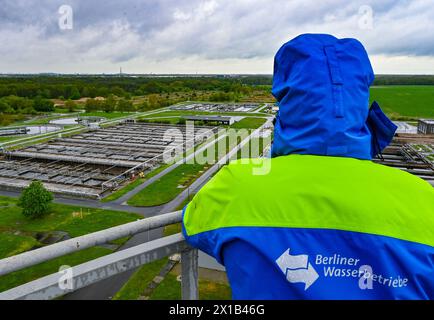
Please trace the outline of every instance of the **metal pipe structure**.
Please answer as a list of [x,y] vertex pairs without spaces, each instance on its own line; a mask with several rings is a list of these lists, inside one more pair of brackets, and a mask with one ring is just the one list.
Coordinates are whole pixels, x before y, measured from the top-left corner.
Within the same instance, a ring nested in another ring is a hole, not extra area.
[[106,243],[110,241],[168,225],[180,222],[182,218],[182,211],[177,211],[137,221],[114,227],[64,241],[35,250],[25,252],[21,254],[0,260],[0,276],[35,265],[39,263],[53,259],[74,252]]
[[189,250],[185,250],[181,252],[181,288],[182,296],[181,294],[183,300],[199,300],[198,291],[198,249],[191,249]]
[[[178,148],[186,146],[188,146],[188,144],[192,142],[194,146],[195,142],[196,143],[197,138],[196,136],[184,142],[180,145],[175,146],[167,149],[160,154],[141,163],[125,171],[121,174],[103,183],[102,182],[101,189],[102,193],[111,187],[109,185],[116,181],[121,181],[125,179],[122,177],[127,177],[128,174],[132,172],[139,171],[145,168],[145,166],[153,161],[157,160],[162,157],[167,153],[168,153],[172,152]],[[203,134],[207,134],[213,132],[216,128],[214,127]]]

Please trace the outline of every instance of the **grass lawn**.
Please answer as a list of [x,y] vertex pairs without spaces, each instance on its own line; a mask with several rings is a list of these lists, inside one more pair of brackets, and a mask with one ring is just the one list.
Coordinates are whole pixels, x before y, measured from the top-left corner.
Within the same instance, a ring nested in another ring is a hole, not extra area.
[[[168,225],[164,227],[164,236],[168,236],[183,232],[182,231],[182,227],[181,223],[178,223],[174,224]],[[175,211],[180,210],[182,210],[191,200],[194,196],[194,194],[192,194],[191,193],[190,198],[186,198],[175,210]]]
[[264,148],[264,139],[261,137],[254,137],[239,150],[238,149],[237,155],[237,159],[246,158],[257,158],[258,156],[262,156]]
[[395,119],[415,118],[425,117],[430,118],[434,118],[434,86],[380,86],[371,88],[371,101],[376,100],[387,114]]
[[[222,283],[199,279],[199,300],[231,300],[231,290],[229,285]],[[169,273],[156,289],[153,292],[150,297],[150,300],[181,300],[181,282],[177,281],[176,277],[173,273]]]
[[169,260],[166,258],[161,259],[145,265],[140,268],[135,272],[124,286],[116,294],[113,298],[113,300],[136,300],[142,295],[144,291],[155,276],[159,274],[160,271],[165,264]]
[[186,123],[180,123],[181,119],[181,117],[175,116],[174,117],[152,118],[152,115],[149,115],[150,118],[146,117],[140,119],[139,122],[144,123],[154,123],[171,124],[176,125],[180,124],[182,125]]
[[27,137],[24,135],[19,135],[17,136],[6,136],[0,137],[0,143],[3,142],[5,142],[17,139]]
[[266,122],[266,119],[262,118],[247,117],[237,122],[232,125],[231,124],[231,128],[238,129],[254,129],[258,128]]
[[210,166],[206,164],[182,164],[158,180],[153,183],[131,198],[128,202],[129,205],[136,206],[144,206],[142,207],[160,205],[170,201],[184,190],[202,173]]
[[[118,293],[114,296],[113,300],[137,300],[143,293],[154,277],[158,275],[160,271],[167,261],[167,258],[162,259],[146,265],[137,270],[134,274]],[[214,282],[207,280],[199,279],[199,296],[201,300],[231,300],[231,291],[230,286],[224,283]],[[157,288],[152,293],[150,297],[151,300],[169,300],[173,299],[177,300],[181,300],[181,284],[173,273],[169,273]]]
[[[19,232],[23,235],[28,235],[32,236],[35,232],[61,231],[68,232],[71,237],[75,237],[94,232],[114,226],[134,221],[142,217],[133,213],[112,211],[100,209],[87,208],[83,208],[58,204],[51,204],[50,213],[42,218],[38,219],[28,219],[21,214],[21,209],[16,204],[17,200],[13,198],[0,197],[0,206],[10,205],[9,206],[0,208],[0,232],[12,233]],[[83,217],[73,217],[72,212],[82,212]]]
[[[138,269],[128,281],[114,297],[113,300],[137,300],[142,293],[143,293],[147,286],[152,280],[159,272],[167,261],[167,258],[163,258],[163,259],[147,264]],[[164,236],[169,236],[181,232],[181,223],[173,224],[164,227]],[[182,208],[188,201],[186,200],[178,207]],[[179,208],[176,210],[180,210]]]
[[115,192],[102,199],[101,202],[105,202],[104,203],[116,200],[125,194],[133,190],[147,180],[144,178],[137,178],[131,182]]
[[169,164],[165,164],[161,165],[157,168],[147,174],[146,174],[144,178],[139,178],[134,180],[122,187],[118,190],[104,198],[100,201],[105,203],[119,199],[122,196],[131,191],[143,183],[148,179],[156,175],[171,165]]
[[[137,300],[144,292],[154,277],[158,275],[168,259],[163,257],[163,259],[147,264],[138,269],[128,281],[114,297],[113,300]],[[231,299],[231,288],[225,283],[214,282],[209,280],[199,279],[199,296],[201,300],[227,300]],[[150,297],[151,300],[181,299],[181,284],[176,279],[176,275],[169,273],[159,286],[155,290]],[[164,236],[168,236],[181,232],[181,223],[168,225],[164,229]],[[181,205],[175,210],[181,210],[191,199],[185,199]],[[190,197],[194,197],[193,193]]]
[[54,112],[57,113],[70,113],[68,109],[67,108],[55,107],[55,108]]
[[215,115],[217,114],[221,116],[225,115],[230,116],[245,116],[264,117],[269,116],[268,114],[260,113],[251,113],[251,114],[244,112],[232,112],[228,113],[220,112],[212,112],[200,111],[184,110],[186,111],[180,110],[174,110],[170,111],[164,111],[157,113],[145,116],[146,118],[165,117],[173,116],[177,116],[182,117],[180,116],[195,115]]
[[80,116],[90,116],[101,117],[109,119],[113,119],[127,116],[132,115],[135,113],[123,112],[109,112],[109,113],[100,111],[102,112],[88,112],[80,113]]
[[0,233],[0,257],[4,258],[12,256],[28,250],[39,244],[39,242],[35,238],[28,236],[24,236],[12,234],[4,233]]
[[[0,196],[0,259],[24,252],[34,247],[38,247],[44,245],[35,238],[39,233],[49,234],[54,231],[60,231],[67,232],[70,237],[75,237],[137,220],[143,217],[136,214],[131,213],[89,208],[83,208],[58,204],[51,204],[50,209],[50,213],[41,218],[35,219],[28,219],[21,214],[21,209],[17,205],[17,199]],[[5,290],[52,273],[56,272],[61,265],[73,265],[78,264],[112,252],[112,250],[99,247],[94,247],[62,257],[19,271],[0,277],[0,291]],[[128,238],[124,238],[112,242],[120,245],[124,243]],[[72,212],[79,212],[83,215],[75,218]]]

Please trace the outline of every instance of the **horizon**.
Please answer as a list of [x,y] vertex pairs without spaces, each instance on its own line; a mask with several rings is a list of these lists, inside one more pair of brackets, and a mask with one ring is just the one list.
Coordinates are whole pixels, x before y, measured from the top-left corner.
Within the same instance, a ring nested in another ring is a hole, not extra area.
[[[0,76],[66,76],[115,76],[120,77],[137,76],[141,76],[145,77],[150,76],[163,76],[172,77],[185,76],[189,77],[192,76],[198,77],[205,76],[228,76],[232,77],[249,76],[256,76],[273,77],[272,73],[266,74],[268,73],[121,73],[70,73],[48,72],[39,72],[37,73],[0,73]],[[375,76],[434,76],[434,73],[375,73]]]
[[305,33],[328,33],[340,38],[356,38],[365,46],[376,74],[432,75],[434,70],[434,8],[429,0],[417,0],[409,2],[382,0],[357,0],[350,3],[343,0],[330,0],[319,3],[315,2],[276,0],[271,3],[263,0],[246,0],[234,2],[229,0],[149,0],[105,1],[53,0],[29,1],[2,0],[0,11],[0,42],[7,45],[0,46],[0,69],[3,74],[36,74],[45,73],[68,74],[116,74],[121,67],[125,74],[270,74],[273,70],[273,57],[279,47],[297,35]]

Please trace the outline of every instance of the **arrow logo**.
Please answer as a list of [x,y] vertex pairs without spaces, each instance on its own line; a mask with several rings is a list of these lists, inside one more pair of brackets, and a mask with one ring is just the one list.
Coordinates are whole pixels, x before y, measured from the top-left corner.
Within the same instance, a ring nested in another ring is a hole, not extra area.
[[305,283],[305,291],[318,279],[319,275],[313,267],[308,261],[308,255],[290,255],[289,248],[275,261],[281,270],[285,275],[288,282],[293,283]]

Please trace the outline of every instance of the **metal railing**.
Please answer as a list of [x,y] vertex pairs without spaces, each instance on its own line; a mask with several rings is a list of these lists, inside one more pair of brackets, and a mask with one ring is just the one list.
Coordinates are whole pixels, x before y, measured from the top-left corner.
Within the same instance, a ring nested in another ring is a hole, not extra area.
[[[143,265],[171,255],[177,253],[181,253],[181,283],[182,299],[189,300],[198,299],[198,252],[186,243],[181,233],[148,242],[92,260],[68,269],[66,274],[62,272],[55,273],[27,283],[0,293],[0,300],[32,299],[37,300],[54,299],[126,271],[135,269]],[[110,241],[148,231],[180,222],[182,218],[181,210],[133,222],[64,241],[38,249],[0,260],[0,275],[4,275],[68,254],[106,243]]]

